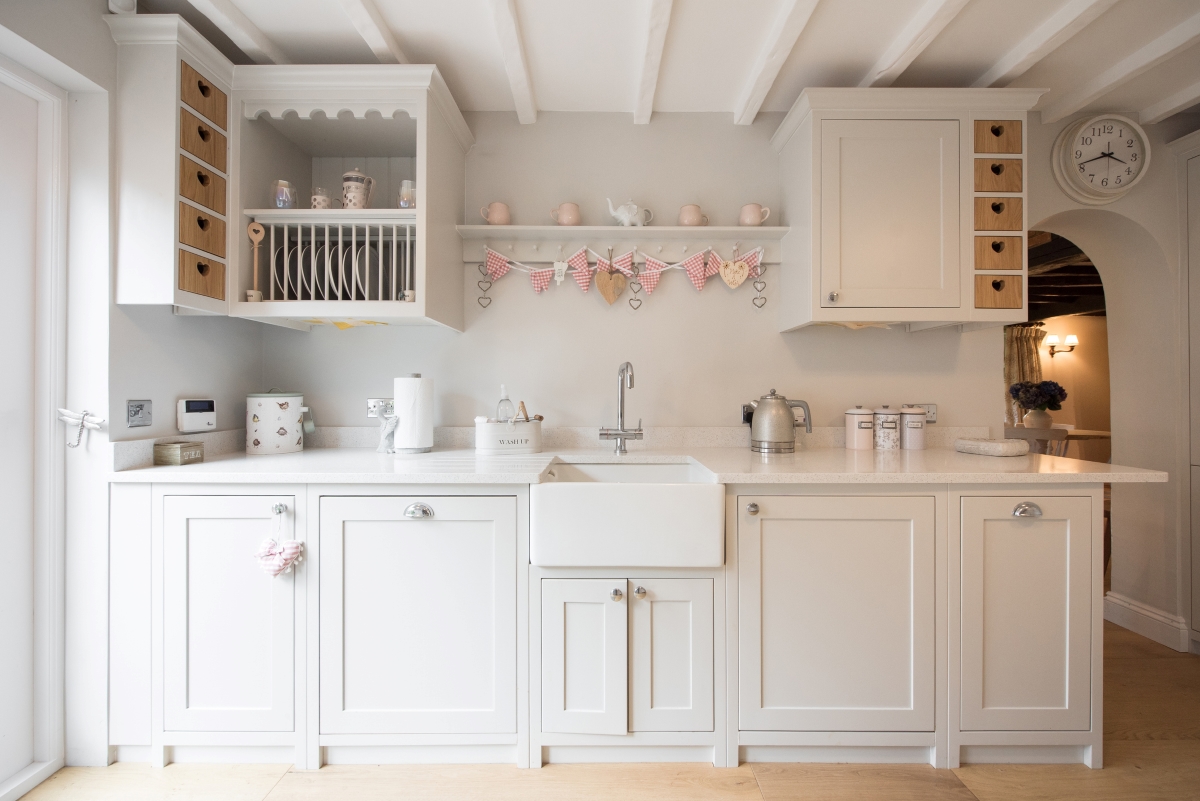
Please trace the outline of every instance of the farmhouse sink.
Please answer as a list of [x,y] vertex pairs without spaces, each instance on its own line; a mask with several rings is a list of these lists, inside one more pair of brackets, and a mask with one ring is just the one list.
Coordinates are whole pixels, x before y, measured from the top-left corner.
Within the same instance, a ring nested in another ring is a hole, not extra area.
[[548,471],[548,481],[530,486],[530,556],[532,565],[546,567],[720,567],[724,562],[724,485],[714,483],[713,474],[694,464],[604,464],[554,463]]

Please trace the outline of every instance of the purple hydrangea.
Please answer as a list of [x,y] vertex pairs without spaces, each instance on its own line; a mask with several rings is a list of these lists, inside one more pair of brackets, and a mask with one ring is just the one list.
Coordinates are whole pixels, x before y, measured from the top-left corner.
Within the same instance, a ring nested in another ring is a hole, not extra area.
[[1021,407],[1027,410],[1035,409],[1057,411],[1062,409],[1061,404],[1067,397],[1067,393],[1061,385],[1053,381],[1031,382],[1026,381],[1015,383],[1009,387],[1009,394]]

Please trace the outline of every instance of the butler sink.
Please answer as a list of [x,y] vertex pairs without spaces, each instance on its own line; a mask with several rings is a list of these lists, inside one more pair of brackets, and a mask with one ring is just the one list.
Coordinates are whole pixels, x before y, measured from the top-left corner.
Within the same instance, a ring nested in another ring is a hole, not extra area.
[[532,565],[546,567],[720,567],[724,562],[724,485],[714,483],[714,475],[694,464],[596,464],[556,463],[549,468],[546,481],[530,486],[530,556]]

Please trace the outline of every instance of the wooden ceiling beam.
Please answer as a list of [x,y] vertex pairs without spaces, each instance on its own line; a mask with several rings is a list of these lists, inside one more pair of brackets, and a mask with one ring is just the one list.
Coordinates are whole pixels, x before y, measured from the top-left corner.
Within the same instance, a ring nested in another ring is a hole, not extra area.
[[1197,82],[1145,108],[1139,114],[1139,120],[1143,125],[1154,124],[1200,103],[1200,82]]
[[1119,0],[1070,0],[1003,56],[971,85],[978,88],[1007,85],[1019,77],[1114,5]]
[[740,125],[751,125],[775,82],[780,71],[790,54],[818,4],[819,0],[785,0],[771,25],[764,45],[759,51],[752,66],[745,86],[734,108],[734,123]]
[[399,45],[394,35],[383,18],[374,0],[340,0],[342,7],[358,32],[381,64],[408,64],[409,60]]
[[859,83],[859,87],[890,87],[894,82],[962,10],[970,0],[928,0],[893,41],[880,58]]
[[291,62],[277,46],[230,0],[187,0],[190,4],[206,17],[252,60],[257,64],[290,64]]
[[1200,41],[1200,12],[1187,19],[1119,61],[1074,91],[1066,93],[1062,98],[1048,105],[1042,112],[1042,123],[1056,122],[1080,111],[1090,104]]
[[523,124],[531,124],[537,121],[537,109],[530,72],[520,29],[514,0],[492,0],[492,6],[494,22],[506,71],[508,77],[518,119]]
[[646,124],[650,122],[667,32],[669,27],[673,0],[650,0],[646,45],[639,77],[633,119],[635,124]]

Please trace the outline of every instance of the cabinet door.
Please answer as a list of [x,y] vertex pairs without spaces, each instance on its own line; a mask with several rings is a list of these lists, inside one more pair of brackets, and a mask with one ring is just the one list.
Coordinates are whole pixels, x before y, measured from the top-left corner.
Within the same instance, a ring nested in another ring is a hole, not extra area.
[[[961,564],[961,723],[963,730],[1087,730],[1090,725],[1090,617],[1091,503],[1089,498],[1028,498],[1016,497],[968,497],[962,500]],[[1043,514],[1036,517],[1014,517],[1014,507],[1024,501],[1034,502]]]
[[960,306],[960,268],[961,264],[959,124],[958,120],[824,120],[821,125],[820,210],[821,306],[826,307],[922,308]]
[[[324,497],[320,508],[320,696],[322,733],[482,733],[516,732],[516,499],[511,497]],[[421,517],[422,505],[433,515]]]
[[[262,571],[255,556],[265,539],[294,539],[294,498],[273,496],[166,496],[163,504],[164,604],[164,724],[167,731],[292,731],[294,726],[294,572],[272,577]],[[272,508],[281,503],[286,511],[277,517]]]
[[625,735],[627,731],[627,631],[626,579],[542,579],[542,732]]
[[630,731],[713,731],[713,583],[711,579],[639,579],[629,582],[630,626],[629,646],[630,694]]
[[847,731],[932,731],[934,727],[934,611],[935,505],[934,497],[891,497],[739,496],[740,728],[746,730]]

